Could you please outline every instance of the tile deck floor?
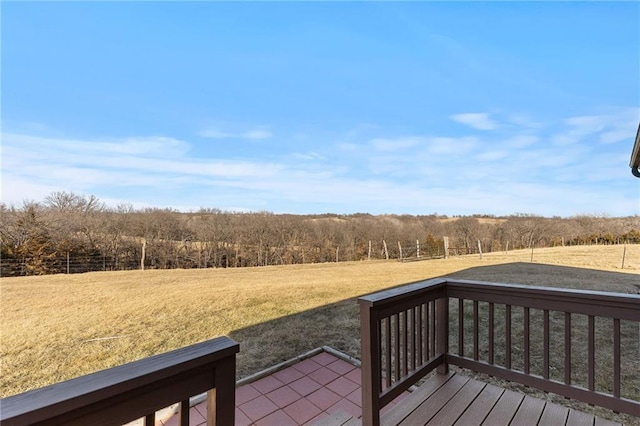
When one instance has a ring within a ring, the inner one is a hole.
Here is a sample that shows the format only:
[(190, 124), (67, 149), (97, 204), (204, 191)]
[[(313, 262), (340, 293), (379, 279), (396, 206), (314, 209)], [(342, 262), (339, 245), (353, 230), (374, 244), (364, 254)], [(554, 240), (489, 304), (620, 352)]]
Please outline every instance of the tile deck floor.
[[(239, 386), (236, 390), (235, 426), (287, 426), (312, 425), (336, 413), (344, 413), (361, 418), (361, 372), (360, 368), (330, 353), (324, 351), (250, 383)], [(190, 426), (206, 425), (206, 400), (190, 409)], [(174, 426), (178, 424), (177, 417), (173, 416), (166, 420), (157, 423), (163, 426)], [(382, 410), (382, 414), (390, 409), (398, 402), (410, 393), (406, 392)]]

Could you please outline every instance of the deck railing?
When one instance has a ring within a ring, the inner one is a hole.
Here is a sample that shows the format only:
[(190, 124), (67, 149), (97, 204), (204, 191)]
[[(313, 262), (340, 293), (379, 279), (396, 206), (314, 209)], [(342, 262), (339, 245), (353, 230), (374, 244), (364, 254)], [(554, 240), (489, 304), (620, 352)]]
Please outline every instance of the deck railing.
[(380, 421), (380, 409), (433, 370), (446, 374), (449, 365), (454, 365), (620, 412), (640, 416), (640, 296), (606, 292), (584, 291), (447, 279), (435, 279), (411, 284), (360, 298), (362, 360), (363, 424), (378, 426)]
[(155, 425), (155, 411), (179, 402), (179, 425), (189, 425), (189, 397), (208, 391), (208, 411), (207, 425), (233, 426), (235, 411), (235, 357), (239, 350), (238, 344), (227, 337), (221, 337), (140, 360), (6, 398), (0, 399), (0, 422), (3, 426), (22, 425), (118, 425), (142, 418), (146, 426)]

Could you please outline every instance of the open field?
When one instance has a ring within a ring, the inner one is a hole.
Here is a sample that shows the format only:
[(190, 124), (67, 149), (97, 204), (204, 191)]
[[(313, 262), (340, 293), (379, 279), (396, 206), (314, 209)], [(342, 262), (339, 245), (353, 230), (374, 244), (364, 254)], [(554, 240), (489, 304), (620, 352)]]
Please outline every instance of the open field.
[(640, 245), (628, 245), (626, 249), (625, 268), (621, 269), (623, 246), (598, 246), (539, 249), (534, 250), (532, 263), (530, 250), (485, 254), (481, 261), (477, 255), (418, 262), (378, 261), (225, 269), (124, 271), (0, 279), (2, 334), (1, 338), (2, 378), (0, 394), (6, 396), (222, 335), (229, 335), (241, 343), (241, 351), (238, 360), (238, 375), (242, 377), (318, 346), (329, 345), (359, 358), (358, 312), (354, 296), (409, 282), (446, 275), (471, 279), (636, 293), (640, 284)]

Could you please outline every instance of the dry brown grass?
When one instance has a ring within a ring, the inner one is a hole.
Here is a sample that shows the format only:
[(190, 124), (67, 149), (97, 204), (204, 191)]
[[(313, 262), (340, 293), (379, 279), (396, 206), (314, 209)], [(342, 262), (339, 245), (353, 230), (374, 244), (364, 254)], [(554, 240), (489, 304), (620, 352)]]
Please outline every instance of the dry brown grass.
[[(281, 266), (235, 269), (180, 270), (109, 272), (0, 279), (2, 335), (1, 347), (2, 375), (0, 395), (6, 396), (222, 335), (230, 335), (241, 343), (237, 372), (242, 377), (318, 346), (330, 345), (359, 358), (358, 314), (355, 296), (408, 282), (446, 275), (492, 281), (585, 288), (623, 292), (635, 292), (640, 272), (640, 245), (628, 245), (624, 270), (621, 269), (623, 246), (601, 246), (536, 249), (533, 256), (534, 264), (528, 264), (531, 254), (530, 250), (485, 254), (481, 261), (477, 255), (412, 263), (381, 261)], [(578, 267), (544, 272), (543, 264)]]

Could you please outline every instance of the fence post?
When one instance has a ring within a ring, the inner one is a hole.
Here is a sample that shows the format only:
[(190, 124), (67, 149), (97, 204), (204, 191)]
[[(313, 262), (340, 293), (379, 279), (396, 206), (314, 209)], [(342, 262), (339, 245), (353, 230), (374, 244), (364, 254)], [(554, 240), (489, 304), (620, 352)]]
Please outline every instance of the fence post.
[(531, 248), (531, 252), (530, 263), (534, 262), (533, 261), (534, 250), (534, 246), (532, 243)]
[(443, 241), (444, 257), (445, 259), (449, 257), (448, 255), (449, 249), (449, 240), (447, 236), (445, 236), (443, 237)]
[(146, 253), (146, 243), (147, 243), (146, 239), (143, 239), (142, 242), (142, 247), (141, 258), (140, 269), (143, 270), (144, 270), (144, 265)]

